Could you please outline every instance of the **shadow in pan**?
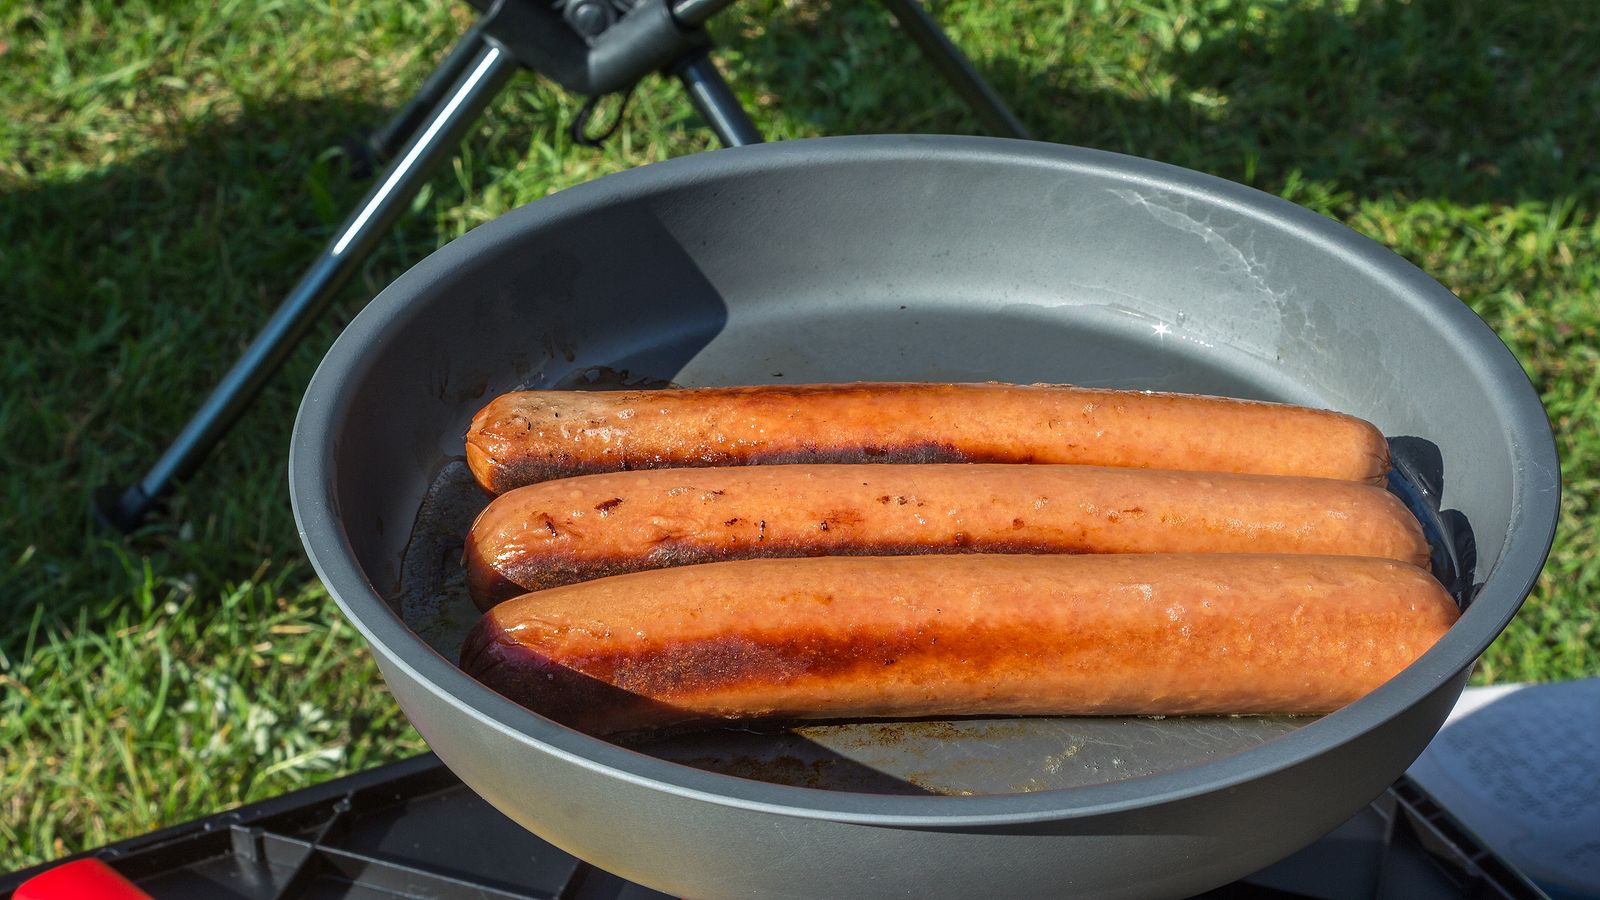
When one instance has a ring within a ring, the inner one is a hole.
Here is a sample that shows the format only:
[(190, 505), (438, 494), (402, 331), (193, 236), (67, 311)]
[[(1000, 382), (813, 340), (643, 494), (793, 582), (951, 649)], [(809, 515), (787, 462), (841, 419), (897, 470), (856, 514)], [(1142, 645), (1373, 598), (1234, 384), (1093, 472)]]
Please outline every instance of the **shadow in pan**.
[[(929, 795), (947, 793), (898, 776), (849, 757), (795, 732), (740, 730), (705, 730), (690, 735), (619, 742), (658, 758), (725, 775), (790, 786), (878, 794), (907, 795)], [(894, 726), (907, 730), (945, 725), (937, 722), (902, 722)]]

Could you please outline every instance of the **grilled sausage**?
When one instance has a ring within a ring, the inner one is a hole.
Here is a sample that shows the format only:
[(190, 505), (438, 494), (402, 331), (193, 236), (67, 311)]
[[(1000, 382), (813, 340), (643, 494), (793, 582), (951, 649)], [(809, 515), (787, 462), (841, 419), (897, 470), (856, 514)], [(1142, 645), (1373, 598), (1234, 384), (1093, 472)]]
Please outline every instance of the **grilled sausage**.
[(852, 557), (736, 561), (635, 573), (524, 595), (486, 613), (464, 643), (462, 668), (494, 690), (557, 721), (598, 735), (759, 717), (786, 720), (983, 715), (1139, 714), (1313, 714), (1334, 711), (1378, 686), (1426, 651), (1458, 617), (1455, 603), (1429, 574), (1402, 562), (1351, 557), (1127, 554), (1123, 555)]
[(466, 438), (467, 460), (479, 483), (492, 494), (554, 478), (621, 470), (789, 463), (922, 463), (943, 462), (1054, 463), (1325, 477), (1379, 483), (1388, 467), (1387, 444), (1369, 423), (1346, 415), (1288, 405), (1189, 395), (1088, 389), (1058, 385), (880, 383), (604, 392), (523, 391), (500, 396), (476, 414)]
[(552, 481), (519, 488), (494, 499), (473, 524), (465, 549), (468, 583), (480, 609), (525, 592), (644, 569), (754, 557), (982, 552), (994, 553), (1242, 552), (1373, 556), (1426, 566), (1429, 550), (1418, 523), (1398, 500), (1382, 488), (1354, 482), (1324, 479), (1051, 465), (794, 465), (612, 473)]

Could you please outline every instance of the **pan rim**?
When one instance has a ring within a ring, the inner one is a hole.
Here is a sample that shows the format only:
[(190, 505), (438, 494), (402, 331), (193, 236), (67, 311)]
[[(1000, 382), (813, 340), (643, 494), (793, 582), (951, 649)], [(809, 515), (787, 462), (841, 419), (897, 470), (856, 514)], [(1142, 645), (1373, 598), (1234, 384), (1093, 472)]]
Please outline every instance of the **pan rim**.
[[(1106, 151), (1000, 138), (913, 135), (816, 138), (706, 152), (605, 176), (520, 207), (457, 238), (404, 273), (357, 315), (322, 361), (310, 382), (294, 426), (289, 466), (291, 501), (303, 544), (319, 577), (343, 612), (379, 655), (433, 694), (519, 743), (607, 777), (694, 800), (756, 812), (887, 827), (940, 828), (1009, 826), (1134, 811), (1217, 792), (1293, 767), (1356, 739), (1455, 681), (1502, 630), (1532, 589), (1552, 544), (1559, 510), (1559, 462), (1549, 422), (1529, 378), (1499, 336), (1448, 290), (1392, 251), (1325, 217), (1274, 196), (1203, 173)], [(1460, 622), (1426, 654), (1385, 685), (1347, 707), (1263, 744), (1196, 765), (1106, 784), (1025, 793), (951, 797), (870, 794), (772, 784), (692, 768), (652, 757), (566, 728), (513, 703), (473, 680), (406, 627), (359, 567), (337, 514), (330, 438), (343, 415), (342, 385), (364, 374), (372, 357), (364, 351), (401, 326), (411, 296), (501, 242), (520, 240), (526, 232), (627, 199), (729, 178), (800, 167), (870, 163), (893, 165), (931, 159), (1043, 167), (1064, 175), (1096, 176), (1228, 208), (1293, 236), (1393, 286), (1394, 292), (1423, 308), (1487, 385), (1517, 450), (1510, 527), (1494, 569)]]

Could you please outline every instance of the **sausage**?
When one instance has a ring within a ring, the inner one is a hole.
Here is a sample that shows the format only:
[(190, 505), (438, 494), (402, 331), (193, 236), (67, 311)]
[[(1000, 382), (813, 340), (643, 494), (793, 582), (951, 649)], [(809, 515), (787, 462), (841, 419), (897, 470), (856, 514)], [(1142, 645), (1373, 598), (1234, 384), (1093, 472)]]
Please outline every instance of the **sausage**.
[(977, 555), (743, 560), (634, 573), (523, 595), (486, 613), (465, 641), (460, 665), (485, 685), (534, 711), (591, 734), (611, 734), (748, 719), (802, 720), (983, 715), (1321, 714), (1337, 709), (1372, 690), (1424, 653), (1457, 620), (1457, 606), (1430, 575), (1406, 563), (1357, 557), (1125, 554), (1072, 556)]
[(1429, 549), (1417, 520), (1385, 489), (1356, 482), (1323, 479), (1055, 465), (793, 465), (610, 473), (540, 483), (513, 490), (493, 500), (472, 525), (464, 552), (469, 588), (480, 609), (529, 591), (643, 569), (756, 557), (977, 552), (1004, 553), (1250, 552), (1374, 556), (1427, 566)]
[(793, 463), (1055, 463), (1323, 477), (1380, 483), (1388, 466), (1387, 444), (1374, 426), (1351, 416), (1289, 405), (1190, 395), (1090, 389), (1061, 385), (865, 383), (832, 385), (769, 386), (605, 392), (521, 391), (499, 396), (475, 415), (466, 438), (466, 460), (480, 484), (493, 494), (554, 478), (621, 470)]

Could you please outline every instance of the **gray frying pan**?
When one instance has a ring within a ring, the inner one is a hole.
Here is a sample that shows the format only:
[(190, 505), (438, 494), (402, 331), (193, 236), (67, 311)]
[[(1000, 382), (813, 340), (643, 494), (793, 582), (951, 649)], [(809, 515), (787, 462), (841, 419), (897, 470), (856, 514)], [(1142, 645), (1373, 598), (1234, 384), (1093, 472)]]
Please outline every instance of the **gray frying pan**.
[[(1311, 842), (1379, 794), (1419, 754), (1459, 695), (1473, 663), (1525, 599), (1551, 545), (1560, 482), (1549, 423), (1520, 366), (1492, 332), (1448, 291), (1387, 250), (1293, 204), (1207, 176), (1125, 156), (1028, 142), (950, 137), (869, 137), (810, 140), (711, 152), (610, 176), (527, 205), (449, 244), (400, 278), (358, 316), (328, 354), (306, 394), (294, 434), (289, 480), (305, 547), (332, 596), (369, 641), (395, 698), (441, 759), (499, 810), (558, 846), (627, 878), (683, 896), (1182, 896), (1238, 878)], [(1428, 525), (1437, 571), (1467, 608), (1457, 626), (1423, 658), (1371, 695), (1325, 718), (1003, 719), (719, 731), (623, 746), (584, 736), (518, 707), (467, 677), (452, 662), (466, 614), (451, 586), (451, 535), (483, 500), (460, 488), (461, 439), (470, 416), (491, 394), (518, 386), (696, 385), (853, 380), (1058, 382), (1258, 397), (1337, 409), (1370, 419), (1391, 437), (1400, 469), (1392, 485)]]

